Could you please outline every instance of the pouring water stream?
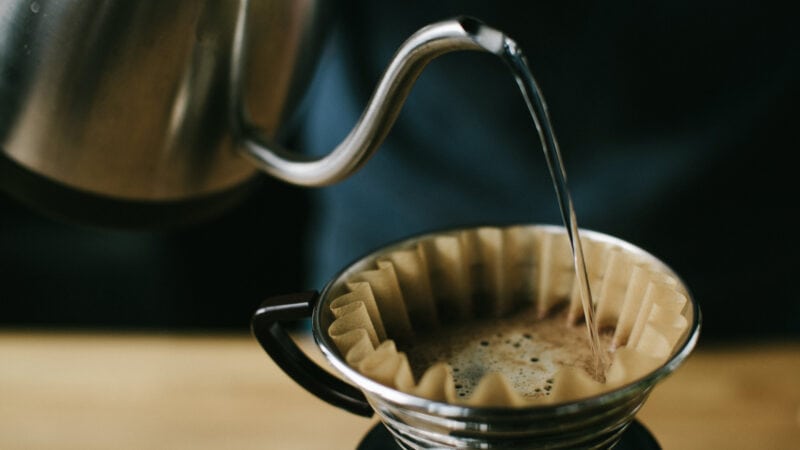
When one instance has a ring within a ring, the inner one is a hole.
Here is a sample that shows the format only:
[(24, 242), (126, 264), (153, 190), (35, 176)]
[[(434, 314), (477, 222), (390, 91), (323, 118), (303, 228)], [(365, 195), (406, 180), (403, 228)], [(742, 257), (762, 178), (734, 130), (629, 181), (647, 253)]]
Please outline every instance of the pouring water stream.
[(525, 57), (515, 42), (504, 36), (502, 53), (497, 53), (511, 70), (523, 96), (540, 138), (542, 148), (556, 193), (558, 203), (563, 222), (566, 228), (573, 256), (573, 262), (592, 353), (595, 377), (601, 382), (605, 382), (606, 357), (600, 346), (599, 330), (594, 315), (594, 306), (576, 216), (558, 143), (556, 139), (543, 96), (531, 72)]

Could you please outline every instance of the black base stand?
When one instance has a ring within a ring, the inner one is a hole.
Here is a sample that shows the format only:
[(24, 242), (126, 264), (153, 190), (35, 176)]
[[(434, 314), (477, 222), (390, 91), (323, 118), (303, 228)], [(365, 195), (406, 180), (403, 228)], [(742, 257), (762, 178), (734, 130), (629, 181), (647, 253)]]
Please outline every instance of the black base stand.
[[(624, 432), (619, 442), (614, 448), (616, 450), (661, 450), (661, 448), (651, 433), (639, 422), (635, 420)], [(357, 448), (357, 450), (401, 450), (388, 430), (379, 422), (366, 435)]]

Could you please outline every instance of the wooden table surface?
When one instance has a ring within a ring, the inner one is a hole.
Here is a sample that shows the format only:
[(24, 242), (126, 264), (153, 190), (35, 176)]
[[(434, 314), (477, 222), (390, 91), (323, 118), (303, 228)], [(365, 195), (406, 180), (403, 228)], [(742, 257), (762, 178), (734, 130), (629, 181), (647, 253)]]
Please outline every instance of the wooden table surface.
[[(334, 408), (308, 394), (280, 371), (249, 335), (13, 331), (0, 331), (0, 449), (138, 449), (354, 449), (374, 422)], [(680, 369), (657, 387), (638, 417), (665, 449), (800, 449), (800, 342), (767, 343), (706, 348), (702, 344)]]

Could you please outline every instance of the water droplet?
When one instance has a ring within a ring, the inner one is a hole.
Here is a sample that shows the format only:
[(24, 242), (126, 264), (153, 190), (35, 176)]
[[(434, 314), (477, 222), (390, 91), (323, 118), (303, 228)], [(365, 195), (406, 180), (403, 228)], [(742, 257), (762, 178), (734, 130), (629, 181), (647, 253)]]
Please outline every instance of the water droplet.
[(30, 11), (35, 14), (37, 14), (40, 10), (40, 4), (36, 1), (35, 1), (30, 4)]

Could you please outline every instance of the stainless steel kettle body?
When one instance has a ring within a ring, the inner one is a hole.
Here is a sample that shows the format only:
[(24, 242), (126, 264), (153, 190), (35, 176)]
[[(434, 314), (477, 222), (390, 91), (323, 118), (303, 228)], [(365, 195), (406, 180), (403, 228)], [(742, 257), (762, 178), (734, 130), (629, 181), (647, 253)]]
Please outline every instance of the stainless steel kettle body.
[(236, 153), (237, 141), (232, 134), (230, 90), (237, 25), (248, 27), (240, 58), (248, 63), (240, 92), (248, 97), (246, 115), (269, 135), (275, 132), (288, 114), (311, 66), (326, 14), (317, 0), (187, 1), (8, 0), (0, 3), (0, 148), (9, 157), (29, 170), (76, 189), (120, 199), (156, 201), (179, 200), (221, 191), (243, 182), (254, 174), (256, 167)]
[(304, 88), (332, 3), (324, 0), (216, 0), (165, 2), (154, 0), (6, 0), (0, 3), (0, 149), (6, 157), (36, 175), (81, 192), (116, 200), (153, 203), (180, 202), (219, 193), (243, 183), (259, 169), (279, 179), (302, 186), (319, 186), (337, 182), (361, 167), (384, 140), (414, 82), (429, 61), (442, 54), (458, 50), (474, 50), (501, 54), (509, 41), (503, 34), (469, 18), (447, 20), (423, 27), (402, 44), (388, 66), (364, 112), (347, 137), (327, 155), (313, 161), (282, 148), (275, 140), (276, 133)]

